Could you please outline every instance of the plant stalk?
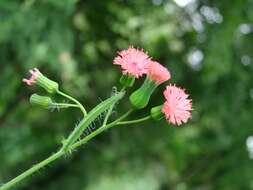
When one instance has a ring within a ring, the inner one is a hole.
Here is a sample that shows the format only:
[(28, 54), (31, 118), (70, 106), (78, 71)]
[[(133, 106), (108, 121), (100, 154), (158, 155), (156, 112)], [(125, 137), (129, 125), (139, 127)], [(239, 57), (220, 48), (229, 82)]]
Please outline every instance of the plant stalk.
[(93, 138), (101, 133), (107, 129), (117, 125), (117, 123), (125, 118), (132, 113), (133, 110), (130, 110), (116, 120), (107, 125), (103, 126), (99, 128), (95, 131), (89, 135), (85, 137), (81, 140), (71, 145), (67, 151), (65, 151), (62, 149), (60, 149), (60, 150), (41, 162), (35, 165), (31, 168), (19, 175), (13, 179), (6, 183), (0, 187), (0, 190), (8, 190), (13, 187), (19, 183), (23, 180), (47, 165), (56, 160), (60, 158), (64, 155), (68, 153), (69, 151), (73, 150), (82, 145), (86, 143)]
[(35, 165), (31, 168), (21, 174), (13, 179), (2, 186), (1, 185), (0, 190), (7, 190), (14, 186), (26, 178), (30, 176), (34, 173), (40, 169), (44, 167), (50, 163), (58, 159), (65, 154), (63, 151), (58, 151), (43, 161)]

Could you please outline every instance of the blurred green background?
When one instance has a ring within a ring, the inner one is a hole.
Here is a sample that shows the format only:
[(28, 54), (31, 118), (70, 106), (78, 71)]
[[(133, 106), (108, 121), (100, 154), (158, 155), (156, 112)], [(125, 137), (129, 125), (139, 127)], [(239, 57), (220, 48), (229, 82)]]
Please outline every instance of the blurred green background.
[[(0, 0), (0, 184), (5, 182), (57, 150), (63, 137), (67, 135), (81, 117), (79, 110), (63, 110), (53, 113), (29, 105), (28, 99), (31, 94), (39, 89), (26, 87), (20, 80), (27, 75), (27, 69), (37, 67), (44, 73), (61, 84), (61, 88), (80, 100), (89, 110), (103, 99), (109, 97), (113, 86), (118, 85), (120, 68), (111, 64), (118, 50), (124, 49), (131, 45), (142, 48), (171, 71), (172, 82), (184, 87), (191, 96), (194, 105), (193, 118), (189, 123), (181, 127), (168, 126), (165, 121), (157, 122), (150, 121), (136, 126), (119, 127), (102, 134), (71, 155), (52, 164), (19, 185), (16, 189), (21, 190), (157, 190), (204, 190), (219, 189), (224, 190), (253, 189), (253, 61), (253, 0), (248, 0), (85, 0)], [(162, 92), (164, 85), (152, 96), (151, 105), (157, 105), (163, 103)], [(117, 106), (114, 117), (129, 108), (128, 100)], [(145, 114), (145, 110), (134, 115), (135, 118)], [(141, 81), (136, 84), (135, 89), (140, 85)]]

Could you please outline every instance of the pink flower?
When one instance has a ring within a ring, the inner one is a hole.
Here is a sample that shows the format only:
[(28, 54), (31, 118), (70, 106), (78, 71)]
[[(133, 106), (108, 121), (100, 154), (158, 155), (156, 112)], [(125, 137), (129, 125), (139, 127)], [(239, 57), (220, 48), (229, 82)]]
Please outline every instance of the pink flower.
[(130, 47), (126, 50), (123, 50), (119, 52), (118, 51), (118, 56), (114, 59), (113, 64), (120, 65), (122, 69), (124, 74), (128, 74), (137, 78), (141, 77), (142, 75), (147, 73), (147, 65), (150, 60), (149, 56), (141, 50), (136, 49), (132, 47)]
[(169, 85), (163, 93), (166, 99), (166, 101), (163, 106), (162, 111), (165, 115), (168, 122), (173, 124), (176, 125), (181, 125), (182, 123), (186, 123), (191, 116), (192, 104), (192, 100), (187, 98), (189, 95), (185, 93), (186, 92), (182, 89), (173, 85)]
[(28, 85), (33, 85), (36, 81), (37, 77), (39, 76), (40, 72), (37, 68), (35, 68), (28, 71), (31, 73), (31, 77), (29, 79), (25, 79), (25, 77), (22, 81), (24, 82)]
[(153, 81), (155, 81), (158, 85), (170, 79), (171, 77), (170, 72), (166, 69), (168, 68), (166, 68), (157, 62), (155, 61), (150, 61), (148, 65), (148, 70), (147, 74), (149, 78)]

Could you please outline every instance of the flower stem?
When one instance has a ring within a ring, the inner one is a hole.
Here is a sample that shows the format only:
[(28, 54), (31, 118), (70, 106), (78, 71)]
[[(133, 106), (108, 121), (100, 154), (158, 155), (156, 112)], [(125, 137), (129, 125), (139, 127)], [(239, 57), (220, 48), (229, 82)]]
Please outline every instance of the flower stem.
[[(103, 122), (102, 127), (104, 127), (107, 123), (112, 111), (114, 106), (116, 105), (114, 104), (108, 109), (110, 110), (108, 110)], [(121, 92), (125, 91), (126, 88), (124, 87), (119, 91)]]
[(75, 104), (61, 103), (55, 103), (54, 101), (53, 106), (60, 108), (66, 108), (71, 107), (75, 107), (79, 108), (79, 105)]
[(87, 114), (87, 112), (83, 106), (79, 101), (72, 97), (66, 94), (59, 90), (56, 92), (60, 95), (69, 99), (77, 104), (83, 113), (85, 117)]
[(107, 112), (103, 122), (102, 127), (106, 126), (108, 120), (110, 116), (114, 106), (114, 103), (109, 109)]
[(14, 186), (18, 183), (22, 181), (24, 179), (30, 176), (37, 171), (50, 163), (58, 159), (65, 154), (63, 151), (58, 151), (43, 161), (35, 165), (31, 168), (26, 171), (13, 179), (2, 186), (1, 185), (0, 190), (7, 190)]
[(130, 110), (123, 115), (121, 117), (107, 125), (105, 125), (99, 128), (89, 135), (80, 140), (72, 145), (70, 148), (70, 150), (72, 150), (86, 143), (91, 139), (98, 135), (102, 132), (118, 124), (118, 122), (119, 122), (128, 116), (134, 111), (132, 109)]
[(149, 120), (150, 118), (151, 120), (151, 116), (149, 116), (151, 115), (147, 116), (143, 118), (138, 119), (129, 121), (126, 121), (118, 122), (117, 125), (122, 125), (133, 124), (138, 123)]

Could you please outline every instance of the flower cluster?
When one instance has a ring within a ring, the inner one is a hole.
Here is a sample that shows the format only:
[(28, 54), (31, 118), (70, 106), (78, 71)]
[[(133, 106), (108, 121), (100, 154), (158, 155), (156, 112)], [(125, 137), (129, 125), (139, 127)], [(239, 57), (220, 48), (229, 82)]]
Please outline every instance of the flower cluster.
[[(151, 95), (157, 86), (169, 80), (171, 77), (170, 73), (167, 68), (163, 66), (158, 62), (153, 60), (142, 50), (136, 49), (130, 46), (128, 49), (119, 52), (117, 57), (114, 59), (113, 64), (120, 65), (123, 71), (123, 75), (128, 75), (135, 78), (138, 78), (144, 75), (147, 76), (145, 81), (143, 85), (136, 91), (130, 96), (130, 100), (134, 107), (140, 109), (146, 107), (149, 101)], [(159, 114), (164, 114), (168, 122), (174, 125), (180, 125), (187, 122), (189, 118), (191, 118), (192, 103), (191, 99), (188, 99), (189, 94), (186, 94), (184, 90), (174, 85), (169, 84), (166, 88), (163, 94), (166, 100), (162, 106), (159, 106), (151, 111), (151, 115), (153, 114), (159, 118), (155, 112), (159, 112)]]
[[(113, 64), (122, 66), (121, 67), (123, 75), (120, 80), (121, 84), (126, 88), (128, 87), (132, 87), (136, 79), (137, 79), (146, 74), (146, 78), (144, 82), (141, 87), (132, 93), (129, 98), (131, 103), (135, 109), (140, 109), (145, 108), (148, 104), (151, 96), (156, 88), (161, 84), (167, 81), (172, 77), (168, 69), (156, 61), (150, 58), (143, 50), (137, 49), (133, 47), (129, 47), (128, 49), (120, 51), (113, 61)], [(170, 124), (176, 125), (180, 125), (187, 122), (190, 117), (191, 119), (192, 102), (188, 94), (186, 94), (184, 90), (174, 85), (170, 84), (165, 88), (164, 93), (165, 101), (163, 105), (154, 107), (151, 111), (151, 117), (155, 119), (159, 119), (164, 116)], [(37, 68), (33, 68), (35, 69), (30, 70), (31, 76), (29, 79), (22, 79), (27, 85), (31, 85), (36, 84), (44, 88), (49, 94), (55, 93), (59, 93), (58, 83), (49, 79), (42, 74)], [(41, 96), (36, 95), (31, 98), (33, 104), (37, 103), (35, 104), (51, 107), (53, 103), (47, 97)], [(58, 104), (58, 106), (64, 107), (66, 106), (62, 104)], [(83, 110), (84, 114), (87, 111)]]
[[(46, 109), (57, 110), (64, 108), (79, 108), (83, 115), (83, 118), (67, 137), (68, 138), (62, 140), (62, 145), (60, 149), (49, 157), (0, 187), (3, 190), (7, 190), (42, 168), (61, 157), (70, 153), (78, 147), (84, 144), (101, 133), (117, 125), (125, 125), (134, 124), (151, 119), (158, 120), (165, 117), (170, 124), (176, 125), (180, 125), (187, 122), (190, 117), (191, 119), (192, 100), (188, 98), (189, 96), (184, 90), (171, 84), (167, 86), (164, 92), (165, 101), (162, 105), (156, 106), (151, 109), (146, 117), (128, 121), (125, 119), (136, 110), (145, 108), (148, 104), (151, 96), (157, 87), (171, 78), (171, 75), (168, 69), (156, 61), (150, 58), (144, 51), (130, 46), (127, 50), (120, 51), (112, 63), (121, 66), (123, 74), (120, 80), (122, 88), (119, 92), (117, 90), (112, 96), (101, 102), (88, 112), (82, 104), (73, 97), (61, 91), (58, 83), (48, 78), (44, 75), (36, 68), (30, 70), (31, 77), (27, 79), (25, 77), (22, 81), (29, 86), (36, 85), (43, 88), (47, 93), (47, 95), (32, 94), (30, 97), (30, 103), (34, 105), (39, 106)], [(133, 86), (135, 82), (135, 80), (143, 76), (145, 75), (146, 79), (139, 89), (136, 90), (128, 97), (132, 105), (131, 109), (113, 121), (110, 121), (114, 106), (127, 95), (126, 89)], [(93, 126), (100, 117), (102, 117), (103, 122), (98, 122), (102, 125), (90, 132), (90, 126)], [(57, 102), (53, 100), (57, 95), (71, 102)]]

